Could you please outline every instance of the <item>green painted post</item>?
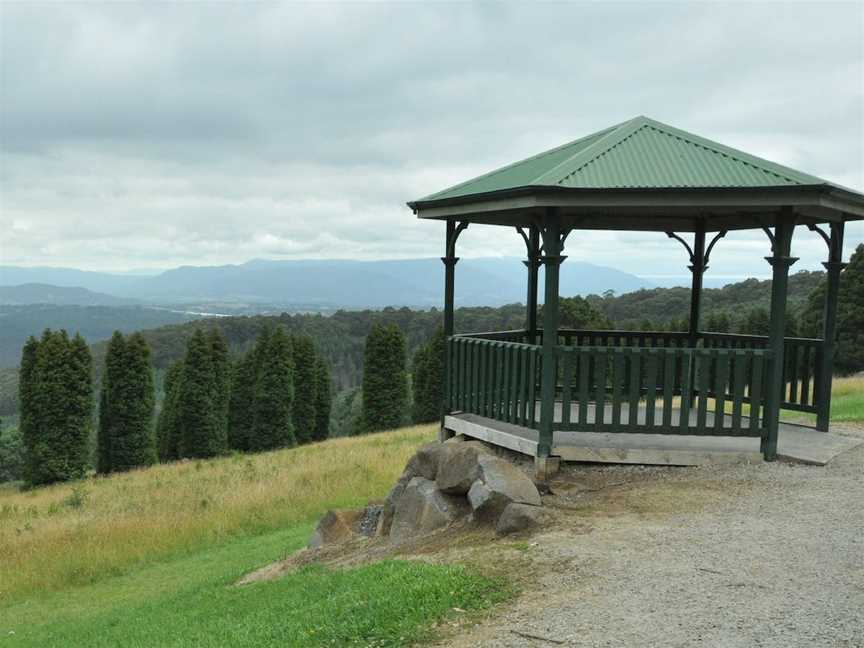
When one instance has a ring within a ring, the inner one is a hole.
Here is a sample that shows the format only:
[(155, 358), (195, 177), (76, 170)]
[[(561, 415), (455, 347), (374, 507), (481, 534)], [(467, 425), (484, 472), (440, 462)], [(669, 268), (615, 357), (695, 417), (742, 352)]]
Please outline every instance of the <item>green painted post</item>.
[[(441, 258), (445, 268), (444, 320), (443, 324), (445, 339), (449, 339), (454, 333), (455, 268), (459, 258), (455, 256), (455, 244), (460, 233), (468, 226), (464, 222), (457, 227), (454, 221), (448, 220), (446, 226), (446, 233), (445, 256)], [(445, 377), (443, 395), (444, 399), (441, 422), (441, 441), (451, 436), (444, 426), (444, 417), (450, 413), (449, 405), (450, 401), (451, 379), (449, 354), (445, 354), (443, 365)]]
[(527, 269), (527, 295), (526, 306), (527, 310), (526, 327), (529, 343), (536, 344), (538, 303), (538, 282), (539, 268), (541, 263), (540, 256), (540, 237), (539, 228), (531, 225), (527, 246), (527, 259), (523, 262)]
[(836, 333), (836, 322), (840, 274), (847, 264), (842, 262), (842, 254), (844, 227), (844, 223), (832, 223), (830, 227), (831, 231), (829, 246), (829, 260), (822, 265), (826, 268), (827, 278), (827, 286), (823, 319), (823, 338), (822, 353), (819, 371), (820, 376), (816, 400), (817, 408), (817, 430), (828, 431), (829, 426)]
[(543, 235), (543, 255), (541, 260), (544, 265), (545, 287), (545, 294), (543, 314), (543, 324), (541, 392), (541, 405), (537, 455), (542, 458), (550, 456), (553, 438), (553, 427), (557, 373), (556, 355), (557, 333), (559, 326), (559, 268), (565, 257), (560, 255), (562, 246), (560, 221), (556, 210), (548, 209), (544, 219)]
[(787, 291), (789, 269), (798, 259), (790, 256), (794, 222), (791, 208), (783, 208), (774, 230), (772, 250), (774, 254), (766, 259), (772, 267), (771, 312), (769, 343), (771, 354), (765, 398), (765, 423), (760, 448), (766, 461), (776, 460), (780, 409), (784, 384), (783, 376)]
[(704, 222), (700, 222), (697, 226), (694, 238), (694, 247), (690, 265), (688, 266), (692, 275), (690, 316), (688, 341), (691, 348), (695, 348), (698, 342), (699, 332), (703, 278), (705, 268), (705, 239), (706, 235)]

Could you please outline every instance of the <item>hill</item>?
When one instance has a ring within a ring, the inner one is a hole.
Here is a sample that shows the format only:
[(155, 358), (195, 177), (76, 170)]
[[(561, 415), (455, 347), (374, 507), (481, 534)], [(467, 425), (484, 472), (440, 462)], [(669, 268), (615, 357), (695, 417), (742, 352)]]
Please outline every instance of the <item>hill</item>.
[(110, 337), (114, 330), (128, 332), (182, 322), (201, 318), (193, 314), (172, 312), (168, 310), (139, 306), (89, 306), (71, 305), (30, 304), (26, 305), (0, 305), (0, 368), (18, 365), (22, 346), (30, 335), (38, 335), (46, 328), (64, 328), (71, 332), (79, 331), (90, 343)]
[(54, 286), (49, 284), (30, 283), (12, 286), (0, 286), (0, 305), (18, 305), (41, 304), (64, 306), (72, 305), (91, 306), (129, 305), (135, 302), (133, 300), (95, 292), (85, 288), (77, 287)]
[(219, 645), (246, 646), (404, 646), (427, 635), (434, 622), (489, 606), (509, 594), (502, 583), (461, 566), (394, 560), (337, 570), (314, 566), (270, 583), (231, 587), (239, 577), (303, 547), (315, 521), (326, 509), (358, 506), (385, 496), (418, 445), (434, 438), (433, 425), (249, 456), (168, 464), (137, 471), (24, 492), (0, 486), (0, 542), (4, 557), (0, 564), (0, 634), (16, 646)]
[[(40, 282), (60, 286), (76, 286), (117, 296), (162, 303), (208, 302), (265, 303), (279, 304), (286, 310), (334, 310), (340, 308), (382, 308), (388, 306), (432, 307), (443, 302), (443, 266), (438, 258), (383, 261), (350, 261), (328, 260), (289, 261), (253, 260), (243, 264), (205, 267), (184, 266), (151, 276), (118, 275), (59, 268), (0, 267), (0, 285)], [(462, 259), (457, 270), (457, 302), (461, 305), (500, 305), (525, 299), (525, 268), (517, 258)], [(614, 269), (571, 260), (561, 268), (561, 293), (583, 295), (611, 290), (621, 293), (652, 286), (651, 282)]]

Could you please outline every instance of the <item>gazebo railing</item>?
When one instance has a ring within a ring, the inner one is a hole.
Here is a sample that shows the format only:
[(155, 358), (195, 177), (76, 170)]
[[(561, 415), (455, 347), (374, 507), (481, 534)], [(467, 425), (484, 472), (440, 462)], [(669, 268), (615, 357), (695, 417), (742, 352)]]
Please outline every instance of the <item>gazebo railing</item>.
[[(765, 387), (771, 357), (765, 337), (727, 334), (700, 333), (697, 348), (690, 347), (688, 333), (670, 332), (586, 331), (559, 330), (556, 357), (558, 372), (554, 429), (681, 434), (707, 434), (757, 436), (761, 434)], [(449, 339), (448, 410), (462, 411), (528, 427), (536, 427), (539, 420), (542, 330), (533, 337), (523, 329), (454, 336)], [(781, 408), (816, 412), (822, 340), (787, 337), (784, 373), (786, 379)]]

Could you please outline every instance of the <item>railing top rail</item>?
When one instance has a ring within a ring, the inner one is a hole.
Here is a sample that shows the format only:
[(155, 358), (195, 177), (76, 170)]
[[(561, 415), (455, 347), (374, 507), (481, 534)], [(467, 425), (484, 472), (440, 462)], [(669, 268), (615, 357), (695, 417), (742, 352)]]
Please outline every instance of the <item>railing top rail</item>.
[[(559, 328), (558, 333), (590, 335), (606, 335), (661, 336), (678, 337), (685, 338), (689, 335), (687, 332), (673, 331), (652, 331), (630, 330), (598, 329), (579, 329)], [(543, 329), (540, 329), (541, 334)]]
[[(711, 332), (699, 332), (698, 336), (710, 339), (748, 340), (759, 341), (763, 341), (767, 342), (769, 340), (768, 336), (746, 334)], [(792, 341), (800, 343), (820, 344), (824, 341), (820, 338), (810, 338), (786, 336), (784, 339), (787, 341)]]
[(708, 356), (717, 355), (749, 355), (763, 357), (770, 357), (771, 349), (751, 348), (738, 349), (730, 348), (712, 348), (708, 349), (692, 347), (618, 347), (599, 345), (588, 345), (576, 347), (564, 345), (556, 345), (556, 352), (574, 354), (610, 353), (652, 355), (650, 354), (665, 355), (671, 354)]
[(527, 335), (527, 331), (522, 329), (516, 329), (514, 330), (492, 331), (465, 333), (456, 334), (451, 337), (458, 338), (471, 338), (488, 339), (497, 336), (520, 335)]

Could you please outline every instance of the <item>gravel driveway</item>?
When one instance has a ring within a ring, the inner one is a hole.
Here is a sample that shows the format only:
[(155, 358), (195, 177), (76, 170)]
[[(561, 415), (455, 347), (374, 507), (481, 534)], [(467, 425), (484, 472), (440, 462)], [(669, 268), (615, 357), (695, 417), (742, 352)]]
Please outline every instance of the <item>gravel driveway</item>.
[[(480, 646), (492, 648), (554, 646), (771, 648), (864, 647), (864, 446), (858, 446), (823, 468), (782, 463), (694, 468), (569, 467), (547, 504), (559, 509), (557, 526), (529, 539), (531, 573), (524, 594), (496, 617), (448, 638), (441, 644), (458, 648)], [(861, 427), (848, 427), (831, 431), (864, 437)]]

